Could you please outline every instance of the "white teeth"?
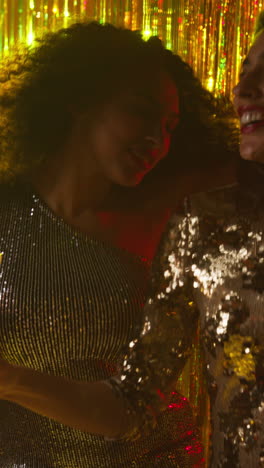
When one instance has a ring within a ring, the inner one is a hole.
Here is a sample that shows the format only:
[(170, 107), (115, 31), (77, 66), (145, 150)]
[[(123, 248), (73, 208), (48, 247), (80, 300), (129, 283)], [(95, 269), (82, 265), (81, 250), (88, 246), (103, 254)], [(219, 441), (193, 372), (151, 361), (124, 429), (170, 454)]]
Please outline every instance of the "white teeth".
[(264, 112), (262, 113), (258, 111), (253, 111), (249, 112), (244, 112), (240, 119), (242, 125), (246, 125), (252, 123), (250, 122), (254, 122), (264, 120)]

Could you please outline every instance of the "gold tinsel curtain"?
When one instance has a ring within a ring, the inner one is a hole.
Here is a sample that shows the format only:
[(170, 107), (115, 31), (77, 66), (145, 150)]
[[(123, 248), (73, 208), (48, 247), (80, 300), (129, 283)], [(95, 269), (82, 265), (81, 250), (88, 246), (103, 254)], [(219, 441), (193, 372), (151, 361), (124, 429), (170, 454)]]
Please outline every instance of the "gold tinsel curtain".
[[(146, 39), (151, 35), (158, 35), (167, 47), (177, 53), (192, 66), (206, 87), (217, 94), (231, 95), (232, 89), (236, 82), (241, 62), (250, 44), (256, 16), (262, 9), (262, 1), (256, 0), (0, 0), (0, 57), (11, 53), (15, 44), (21, 42), (31, 45), (35, 38), (50, 30), (61, 28), (81, 19), (96, 20), (130, 28), (141, 30)], [(178, 388), (191, 402), (202, 431), (205, 448), (205, 455), (208, 460), (208, 444), (210, 429), (208, 418), (208, 398), (205, 396), (202, 359), (198, 336), (196, 345), (179, 381)]]
[(262, 9), (262, 1), (254, 0), (0, 0), (0, 54), (8, 54), (16, 42), (21, 41), (31, 45), (35, 37), (46, 31), (69, 25), (73, 21), (84, 18), (93, 19), (143, 31), (145, 38), (152, 34), (157, 35), (163, 40), (167, 47), (180, 54), (194, 69), (206, 87), (216, 93), (223, 93), (229, 95), (237, 79), (240, 63), (247, 49), (250, 42), (256, 16)]

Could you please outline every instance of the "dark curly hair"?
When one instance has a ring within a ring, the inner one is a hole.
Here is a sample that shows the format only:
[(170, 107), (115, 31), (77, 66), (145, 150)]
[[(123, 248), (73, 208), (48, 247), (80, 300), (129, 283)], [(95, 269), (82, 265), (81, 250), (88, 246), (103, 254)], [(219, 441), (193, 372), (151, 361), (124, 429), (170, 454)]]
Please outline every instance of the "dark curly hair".
[(132, 70), (137, 70), (140, 66), (161, 68), (169, 72), (175, 82), (178, 89), (180, 104), (180, 122), (173, 135), (170, 153), (143, 181), (143, 185), (147, 185), (158, 177), (172, 177), (179, 168), (202, 168), (214, 163), (225, 163), (237, 149), (237, 135), (234, 125), (230, 125), (228, 118), (233, 118), (228, 101), (216, 99), (210, 92), (204, 89), (189, 65), (182, 61), (180, 57), (165, 49), (159, 39), (154, 37), (145, 42), (139, 32), (115, 27), (109, 24), (102, 25), (96, 22), (83, 22), (44, 36), (38, 40), (35, 47), (18, 51), (3, 62), (0, 73), (0, 175), (8, 177), (25, 175), (62, 145), (72, 125), (72, 118), (71, 106), (80, 110), (98, 106), (120, 87)]

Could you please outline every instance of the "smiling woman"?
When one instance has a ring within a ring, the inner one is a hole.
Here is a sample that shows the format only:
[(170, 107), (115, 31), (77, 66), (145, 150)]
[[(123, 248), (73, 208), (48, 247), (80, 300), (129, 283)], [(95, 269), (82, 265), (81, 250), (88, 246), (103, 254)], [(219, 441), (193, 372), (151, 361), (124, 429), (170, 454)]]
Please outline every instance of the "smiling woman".
[[(17, 54), (1, 66), (0, 111), (0, 250), (3, 254), (0, 278), (0, 356), (9, 363), (2, 362), (0, 415), (0, 467), (54, 468), (178, 467), (203, 466), (202, 453), (187, 400), (175, 392), (169, 396), (169, 405), (158, 417), (157, 426), (137, 440), (128, 440), (127, 433), (141, 425), (138, 415), (129, 418), (123, 400), (117, 397), (110, 384), (110, 378), (118, 376), (126, 345), (136, 337), (141, 326), (148, 279), (149, 264), (172, 205), (178, 202), (177, 194), (189, 189), (186, 177), (176, 178), (186, 167), (206, 168), (210, 161), (222, 162), (233, 154), (229, 148), (234, 132), (222, 118), (225, 110), (208, 91), (204, 90), (188, 65), (163, 47), (157, 37), (145, 42), (139, 33), (95, 23), (82, 23), (46, 36), (39, 40), (36, 47)], [(154, 199), (158, 204), (149, 208)], [(208, 178), (205, 170), (202, 181)]]
[(240, 117), (241, 127), (241, 136), (240, 151), (243, 158), (259, 162), (264, 162), (264, 36), (263, 32), (264, 26), (264, 16), (261, 14), (257, 28), (257, 32), (255, 40), (246, 58), (243, 63), (239, 82), (234, 89), (234, 105)]
[(82, 164), (87, 166), (85, 173), (93, 174), (100, 170), (103, 174), (104, 179), (123, 187), (136, 185), (142, 181), (143, 177), (155, 167), (167, 154), (170, 146), (171, 134), (178, 122), (179, 108), (178, 92), (175, 84), (168, 73), (152, 70), (142, 70), (139, 77), (132, 70), (129, 80), (126, 80), (125, 90), (121, 84), (119, 89), (111, 99), (93, 112), (92, 123), (90, 112), (85, 112), (78, 116), (75, 122), (71, 137), (72, 141), (68, 141), (68, 151), (74, 146), (76, 155), (80, 146), (79, 137), (83, 135), (81, 145), (88, 156), (82, 155)]

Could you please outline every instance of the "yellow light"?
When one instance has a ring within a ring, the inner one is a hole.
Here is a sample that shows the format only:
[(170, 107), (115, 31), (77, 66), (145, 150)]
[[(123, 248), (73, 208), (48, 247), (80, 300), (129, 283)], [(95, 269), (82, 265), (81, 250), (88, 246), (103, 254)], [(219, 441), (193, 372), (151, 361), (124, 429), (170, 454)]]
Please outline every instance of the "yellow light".
[(67, 17), (71, 16), (70, 15), (69, 11), (67, 10), (64, 11), (64, 16)]
[(214, 79), (211, 77), (207, 79), (206, 86), (209, 91), (213, 91), (214, 89)]
[(144, 30), (142, 34), (145, 39), (146, 37), (146, 39), (150, 37), (152, 34), (151, 30)]
[(54, 14), (57, 14), (58, 12), (58, 8), (56, 7), (54, 7), (52, 11), (53, 11)]
[(33, 32), (29, 32), (27, 38), (27, 43), (28, 45), (32, 45), (32, 44), (34, 41), (34, 37), (35, 37)]
[(33, 10), (35, 8), (34, 1), (35, 0), (30, 0), (30, 3), (29, 8)]

